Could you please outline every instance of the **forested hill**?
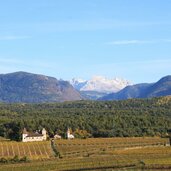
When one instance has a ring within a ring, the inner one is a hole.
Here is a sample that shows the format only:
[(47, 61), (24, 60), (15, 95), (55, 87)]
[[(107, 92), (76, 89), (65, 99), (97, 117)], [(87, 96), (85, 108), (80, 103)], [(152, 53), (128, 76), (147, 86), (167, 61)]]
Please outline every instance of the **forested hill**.
[(35, 74), (24, 72), (17, 72), (13, 73), (5, 74), (0, 74), (0, 101), (2, 102), (17, 103), (21, 102), (28, 103), (34, 103), (51, 102), (55, 102), (80, 100), (82, 99), (80, 95), (67, 81), (59, 80), (55, 78), (43, 75)]
[[(56, 103), (34, 104), (0, 104), (0, 136), (17, 140), (20, 139), (22, 129), (25, 127), (29, 130), (38, 130), (44, 127), (47, 129), (50, 136), (53, 136), (56, 131), (63, 136), (65, 132), (68, 127), (72, 128), (73, 131), (77, 131), (78, 137), (90, 136), (97, 137), (105, 137), (122, 136), (126, 137), (131, 136), (166, 136), (167, 131), (171, 128), (171, 97), (161, 97), (163, 98), (143, 99), (133, 99), (122, 101), (98, 101), (84, 101), (70, 102)], [(89, 134), (84, 135), (80, 134), (78, 130), (86, 130)]]

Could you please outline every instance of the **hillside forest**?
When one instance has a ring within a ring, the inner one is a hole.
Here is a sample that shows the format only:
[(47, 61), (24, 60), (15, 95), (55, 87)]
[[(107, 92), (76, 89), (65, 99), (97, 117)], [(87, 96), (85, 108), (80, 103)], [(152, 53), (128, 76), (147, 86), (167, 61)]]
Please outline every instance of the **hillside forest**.
[(20, 141), (21, 139), (21, 134), (24, 127), (30, 131), (41, 130), (43, 127), (47, 129), (49, 138), (53, 137), (56, 133), (60, 134), (64, 139), (67, 128), (71, 128), (76, 138), (99, 137), (128, 137), (151, 136), (159, 136), (163, 137), (167, 136), (169, 131), (171, 128), (171, 99), (168, 95), (168, 97), (164, 97), (148, 99), (132, 99), (120, 101), (78, 101), (74, 102), (52, 103), (31, 104), (21, 103), (12, 104), (0, 103), (0, 136), (13, 140)]

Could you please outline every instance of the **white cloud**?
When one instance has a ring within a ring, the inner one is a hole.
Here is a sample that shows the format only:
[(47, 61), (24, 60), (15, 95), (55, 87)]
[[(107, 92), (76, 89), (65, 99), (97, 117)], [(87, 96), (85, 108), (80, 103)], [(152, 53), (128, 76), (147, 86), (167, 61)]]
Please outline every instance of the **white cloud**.
[(171, 39), (163, 39), (149, 40), (138, 40), (134, 39), (136, 40), (118, 40), (105, 43), (105, 44), (112, 45), (123, 45), (138, 44), (149, 44), (164, 43), (171, 43)]
[(16, 40), (25, 39), (29, 39), (31, 37), (27, 36), (15, 36), (9, 35), (11, 36), (0, 36), (0, 40)]
[(108, 42), (105, 44), (114, 45), (123, 45), (134, 44), (138, 44), (147, 43), (147, 41), (135, 40), (118, 40), (116, 41)]

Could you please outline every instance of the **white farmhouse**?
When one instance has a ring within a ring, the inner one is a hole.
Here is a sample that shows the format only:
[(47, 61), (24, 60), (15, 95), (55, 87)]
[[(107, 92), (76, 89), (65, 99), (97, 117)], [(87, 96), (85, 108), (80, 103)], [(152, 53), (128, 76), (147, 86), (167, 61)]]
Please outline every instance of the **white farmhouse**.
[(47, 139), (47, 130), (46, 132), (45, 128), (43, 128), (41, 134), (37, 132), (33, 133), (28, 132), (25, 127), (22, 134), (22, 142), (28, 142), (39, 141), (43, 141)]
[(73, 134), (71, 134), (71, 132), (69, 128), (68, 127), (67, 134), (67, 139), (74, 139), (75, 138)]

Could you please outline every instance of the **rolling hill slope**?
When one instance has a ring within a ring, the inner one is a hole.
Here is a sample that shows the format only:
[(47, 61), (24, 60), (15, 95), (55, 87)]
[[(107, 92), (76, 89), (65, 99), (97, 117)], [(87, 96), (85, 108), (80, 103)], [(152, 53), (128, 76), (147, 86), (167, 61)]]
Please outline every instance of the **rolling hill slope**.
[(20, 102), (29, 103), (52, 102), (57, 102), (66, 101), (77, 100), (81, 100), (81, 95), (66, 81), (58, 80), (55, 78), (42, 75), (34, 74), (23, 72), (14, 72), (16, 73), (5, 74), (1, 74), (0, 77), (0, 101), (3, 102), (16, 103)]

